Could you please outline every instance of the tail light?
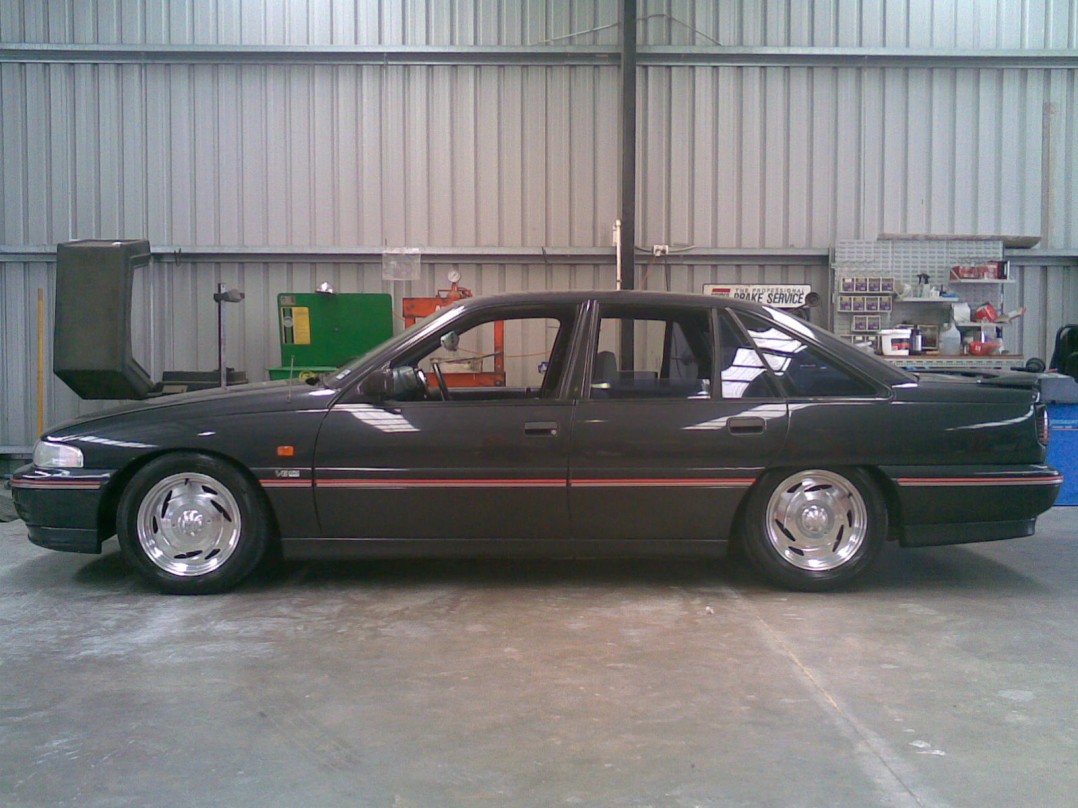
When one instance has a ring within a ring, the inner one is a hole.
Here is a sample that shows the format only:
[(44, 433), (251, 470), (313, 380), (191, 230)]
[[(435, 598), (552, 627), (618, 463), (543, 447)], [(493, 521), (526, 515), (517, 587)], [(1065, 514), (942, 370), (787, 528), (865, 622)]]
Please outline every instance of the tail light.
[(1035, 409), (1038, 441), (1045, 446), (1049, 443), (1050, 427), (1048, 410), (1045, 404), (1037, 404)]

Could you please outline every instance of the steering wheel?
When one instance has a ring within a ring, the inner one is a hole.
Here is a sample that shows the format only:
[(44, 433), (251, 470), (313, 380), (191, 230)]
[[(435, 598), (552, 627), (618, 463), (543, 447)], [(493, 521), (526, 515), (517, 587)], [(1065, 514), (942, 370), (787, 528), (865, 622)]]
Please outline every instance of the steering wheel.
[(429, 400), (431, 396), (426, 373), (420, 367), (414, 367), (413, 372), (417, 385), (416, 389), (422, 397), (421, 400)]
[(431, 362), (432, 367), (438, 383), (440, 393), (443, 401), (449, 401), (451, 397), (449, 391), (446, 381), (439, 362)]

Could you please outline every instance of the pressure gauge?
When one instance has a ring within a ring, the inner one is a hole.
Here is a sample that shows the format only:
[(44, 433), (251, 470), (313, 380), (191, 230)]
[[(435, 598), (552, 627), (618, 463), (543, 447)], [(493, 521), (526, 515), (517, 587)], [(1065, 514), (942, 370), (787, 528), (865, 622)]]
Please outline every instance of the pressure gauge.
[(457, 283), (461, 278), (461, 273), (457, 270), (453, 269), (448, 272), (448, 280), (452, 283)]

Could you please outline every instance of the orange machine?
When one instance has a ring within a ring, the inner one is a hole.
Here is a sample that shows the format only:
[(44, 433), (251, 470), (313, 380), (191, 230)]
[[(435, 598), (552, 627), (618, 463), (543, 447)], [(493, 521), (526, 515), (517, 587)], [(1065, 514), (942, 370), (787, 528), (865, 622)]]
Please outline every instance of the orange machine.
[[(494, 322), (493, 372), (444, 372), (447, 387), (460, 387), (505, 386), (506, 381), (504, 347), (504, 321)], [(410, 327), (419, 319), (429, 317), (442, 308), (460, 300), (472, 297), (472, 291), (459, 285), (454, 279), (449, 290), (438, 290), (437, 295), (432, 297), (413, 297), (403, 298), (402, 311), (405, 326)]]

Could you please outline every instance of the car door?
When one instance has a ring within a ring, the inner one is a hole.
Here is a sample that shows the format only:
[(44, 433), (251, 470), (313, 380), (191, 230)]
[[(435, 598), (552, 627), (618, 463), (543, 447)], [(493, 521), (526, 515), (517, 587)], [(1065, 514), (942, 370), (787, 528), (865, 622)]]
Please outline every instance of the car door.
[(600, 302), (592, 317), (582, 395), (574, 419), (570, 472), (570, 506), (575, 539), (710, 539), (727, 537), (736, 508), (755, 479), (782, 448), (788, 424), (787, 407), (762, 359), (736, 325), (709, 304), (657, 307), (649, 305)]
[[(886, 441), (878, 438), (884, 424), (898, 424), (913, 416), (909, 408), (893, 408), (891, 388), (857, 371), (816, 341), (816, 336), (795, 317), (780, 311), (772, 311), (770, 319), (756, 313), (742, 311), (735, 314), (735, 318), (758, 349), (774, 380), (786, 395), (790, 414), (790, 436), (785, 445), (781, 461), (784, 465), (825, 467), (852, 465), (874, 465), (890, 457), (883, 451)], [(908, 442), (909, 435), (899, 437), (898, 443)]]
[(569, 435), (572, 407), (564, 392), (565, 371), (578, 307), (562, 305), (483, 311), (453, 322), (451, 331), (433, 333), (425, 343), (391, 359), (388, 370), (398, 377), (418, 380), (410, 389), (407, 384), (380, 401), (361, 395), (362, 384), (331, 409), (320, 431), (316, 452), (316, 498), (322, 533), (328, 537), (407, 539), (565, 539), (568, 535), (567, 478)]

